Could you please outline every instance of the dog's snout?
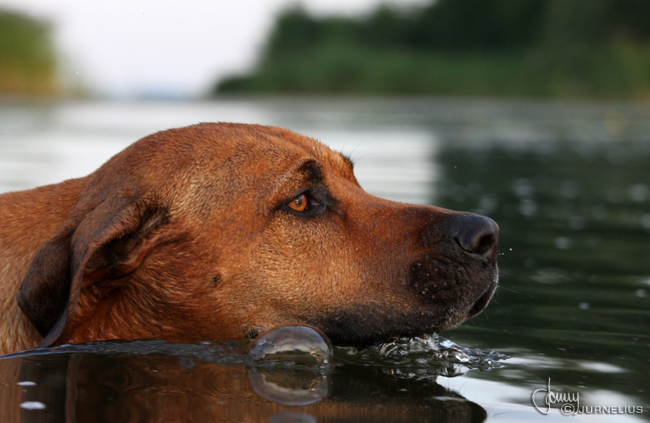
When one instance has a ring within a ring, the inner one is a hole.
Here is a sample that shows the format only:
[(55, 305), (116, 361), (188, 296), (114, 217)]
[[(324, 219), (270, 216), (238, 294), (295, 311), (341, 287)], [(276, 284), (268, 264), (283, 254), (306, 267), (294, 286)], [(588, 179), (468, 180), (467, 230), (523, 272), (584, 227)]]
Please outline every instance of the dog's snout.
[(478, 255), (493, 261), (496, 257), (499, 232), (499, 228), (495, 221), (487, 217), (473, 214), (459, 214), (454, 216), (451, 225), (451, 237), (456, 240), (461, 249), (469, 253)]
[(497, 249), (499, 233), (499, 227), (492, 219), (471, 213), (460, 213), (446, 210), (437, 214), (437, 219), (420, 234), (420, 239), (426, 251), (418, 260), (412, 263), (410, 268), (409, 283), (415, 294), (431, 311), (441, 307), (446, 313), (436, 325), (438, 330), (455, 326), (463, 320), (479, 313), (487, 306), (497, 286)]

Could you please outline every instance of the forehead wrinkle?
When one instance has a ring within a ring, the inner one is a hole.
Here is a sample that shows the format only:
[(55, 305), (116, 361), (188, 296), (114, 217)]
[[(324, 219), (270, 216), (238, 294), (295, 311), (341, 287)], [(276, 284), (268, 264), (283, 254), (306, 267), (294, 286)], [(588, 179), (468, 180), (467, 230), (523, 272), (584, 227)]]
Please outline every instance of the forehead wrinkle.
[[(302, 136), (298, 136), (297, 138), (283, 138), (281, 142), (288, 142), (303, 151), (308, 155), (317, 159), (323, 163), (328, 163), (332, 168), (337, 170), (347, 177), (353, 177), (353, 161), (347, 156), (337, 151), (332, 149), (327, 145), (319, 140), (314, 138)], [(305, 141), (309, 141), (308, 145)]]

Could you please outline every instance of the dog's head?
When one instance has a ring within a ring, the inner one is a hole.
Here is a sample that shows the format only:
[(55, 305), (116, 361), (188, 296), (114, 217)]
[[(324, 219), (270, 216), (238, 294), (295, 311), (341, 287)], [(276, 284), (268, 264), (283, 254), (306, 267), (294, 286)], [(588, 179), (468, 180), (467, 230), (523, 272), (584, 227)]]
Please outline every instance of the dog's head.
[(351, 161), (316, 141), (280, 128), (230, 124), (204, 124), (161, 132), (139, 140), (82, 181), (77, 203), (57, 233), (42, 247), (23, 280), (18, 300), (20, 307), (44, 337), (43, 345), (110, 339), (160, 338), (174, 342), (243, 340), (282, 323), (305, 323), (321, 328), (337, 344), (365, 344), (399, 335), (414, 335), (450, 328), (483, 310), (497, 286), (497, 226), (490, 218), (433, 207), (390, 202), (365, 193), (356, 181)]

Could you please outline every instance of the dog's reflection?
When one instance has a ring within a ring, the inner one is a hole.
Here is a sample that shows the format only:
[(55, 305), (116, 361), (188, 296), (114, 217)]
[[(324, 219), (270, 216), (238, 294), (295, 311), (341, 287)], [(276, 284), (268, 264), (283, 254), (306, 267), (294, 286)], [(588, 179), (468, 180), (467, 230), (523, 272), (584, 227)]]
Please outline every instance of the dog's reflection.
[(360, 421), (378, 422), (401, 421), (483, 422), (487, 416), (484, 409), (434, 382), (398, 379), (382, 373), (381, 369), (354, 365), (343, 365), (332, 368), (267, 368), (217, 364), (181, 357), (162, 355), (114, 355), (58, 353), (0, 359), (0, 421), (27, 422), (60, 422), (219, 421), (321, 422)]

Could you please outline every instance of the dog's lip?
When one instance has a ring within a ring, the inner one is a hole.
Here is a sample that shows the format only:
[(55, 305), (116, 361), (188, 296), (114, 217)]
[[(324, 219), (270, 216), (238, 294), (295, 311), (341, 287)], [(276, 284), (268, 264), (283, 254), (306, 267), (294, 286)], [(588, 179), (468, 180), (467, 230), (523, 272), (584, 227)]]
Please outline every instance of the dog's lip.
[(496, 290), (498, 284), (495, 280), (495, 282), (491, 283), (489, 287), (478, 297), (470, 309), (469, 308), (468, 317), (473, 317), (481, 313), (486, 307), (489, 303)]

